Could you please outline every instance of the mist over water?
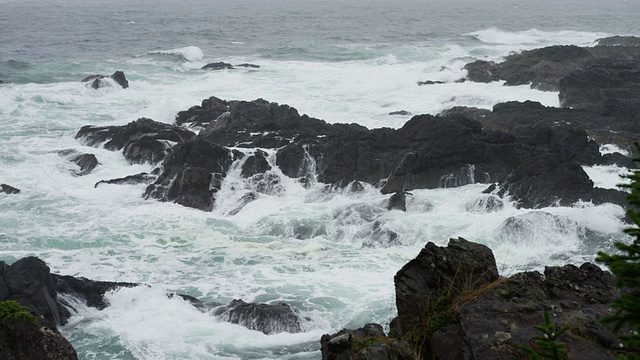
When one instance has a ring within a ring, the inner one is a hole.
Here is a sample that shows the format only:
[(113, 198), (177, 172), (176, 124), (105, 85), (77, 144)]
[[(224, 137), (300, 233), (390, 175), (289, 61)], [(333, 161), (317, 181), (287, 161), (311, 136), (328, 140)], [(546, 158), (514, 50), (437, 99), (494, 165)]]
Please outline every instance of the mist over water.
[[(129, 165), (120, 153), (87, 146), (73, 138), (82, 125), (123, 125), (142, 116), (171, 124), (176, 114), (213, 95), (226, 100), (263, 99), (293, 106), (302, 113), (331, 122), (355, 122), (368, 127), (401, 127), (411, 116), (388, 115), (395, 110), (434, 114), (456, 105), (490, 108), (499, 101), (530, 100), (557, 107), (557, 93), (532, 90), (527, 86), (505, 87), (500, 84), (455, 83), (465, 75), (462, 65), (475, 59), (498, 60), (511, 52), (557, 44), (591, 45), (600, 37), (616, 34), (640, 34), (640, 3), (629, 1), (555, 1), (467, 0), (447, 1), (309, 0), (185, 2), (163, 1), (0, 1), (0, 135), (0, 181), (22, 189), (19, 196), (0, 195), (0, 260), (12, 262), (29, 254), (43, 258), (54, 272), (101, 280), (139, 282), (152, 286), (117, 290), (107, 296), (111, 306), (102, 311), (83, 307), (62, 330), (84, 359), (318, 359), (320, 335), (371, 322), (388, 323), (395, 313), (393, 275), (429, 241), (444, 246), (452, 236), (487, 244), (494, 252), (501, 274), (593, 260), (596, 250), (611, 250), (613, 242), (624, 238), (623, 208), (613, 205), (579, 204), (533, 210), (519, 209), (507, 196), (501, 209), (487, 208), (486, 184), (410, 192), (406, 212), (385, 210), (388, 197), (369, 185), (361, 192), (331, 189), (319, 183), (307, 188), (273, 168), (273, 176), (280, 176), (281, 184), (235, 213), (241, 197), (261, 184), (239, 176), (239, 162), (224, 181), (213, 212), (203, 212), (174, 204), (142, 199), (144, 185), (94, 185), (97, 181), (152, 171), (152, 165)], [(287, 302), (309, 318), (302, 333), (268, 335), (224, 322), (209, 313), (202, 313), (168, 292), (181, 292), (203, 300), (226, 303), (234, 299), (270, 303)], [(101, 164), (87, 176), (73, 177), (74, 165), (55, 152), (66, 149), (95, 154)], [(114, 86), (94, 90), (79, 80), (95, 73), (108, 75), (123, 70), (131, 84), (127, 90)], [(612, 167), (584, 168), (596, 185), (613, 189), (627, 169)], [(207, 72), (198, 68), (216, 61), (259, 64), (262, 68)], [(418, 86), (417, 81), (442, 81), (446, 84)]]

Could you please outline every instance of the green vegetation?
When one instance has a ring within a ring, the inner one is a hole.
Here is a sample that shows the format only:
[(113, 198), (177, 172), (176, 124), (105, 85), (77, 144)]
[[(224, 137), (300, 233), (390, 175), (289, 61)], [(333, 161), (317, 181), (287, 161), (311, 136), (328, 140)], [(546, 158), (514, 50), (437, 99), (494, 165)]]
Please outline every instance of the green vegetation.
[(566, 344), (557, 341), (562, 334), (569, 329), (566, 327), (558, 329), (556, 324), (551, 322), (549, 314), (545, 310), (544, 315), (544, 325), (538, 325), (533, 327), (542, 333), (542, 336), (534, 336), (533, 341), (529, 346), (519, 346), (518, 349), (523, 353), (527, 355), (530, 360), (563, 360), (568, 359), (568, 353)]
[[(627, 334), (620, 336), (627, 350), (633, 352), (640, 352), (640, 170), (636, 170), (625, 177), (631, 180), (630, 184), (619, 185), (630, 190), (627, 199), (630, 205), (626, 212), (635, 225), (623, 230), (633, 238), (631, 245), (618, 241), (615, 245), (620, 252), (619, 254), (610, 254), (599, 252), (596, 261), (605, 264), (616, 277), (618, 286), (625, 291), (623, 295), (613, 301), (612, 306), (616, 309), (615, 313), (603, 319), (603, 322), (611, 324), (616, 332), (624, 328)], [(626, 359), (640, 360), (640, 353), (629, 355)], [(640, 144), (636, 143), (636, 148), (640, 154)], [(640, 163), (640, 155), (633, 160)]]
[(380, 344), (380, 345), (384, 344), (389, 345), (394, 340), (386, 337), (382, 337), (370, 336), (369, 337), (359, 338), (359, 339), (354, 337), (353, 344), (350, 350), (354, 355), (365, 349), (373, 345)]
[(28, 308), (21, 305), (16, 301), (12, 300), (8, 300), (6, 301), (0, 302), (0, 321), (4, 322), (15, 319), (21, 319), (27, 321), (38, 327), (38, 317), (32, 314), (31, 309)]

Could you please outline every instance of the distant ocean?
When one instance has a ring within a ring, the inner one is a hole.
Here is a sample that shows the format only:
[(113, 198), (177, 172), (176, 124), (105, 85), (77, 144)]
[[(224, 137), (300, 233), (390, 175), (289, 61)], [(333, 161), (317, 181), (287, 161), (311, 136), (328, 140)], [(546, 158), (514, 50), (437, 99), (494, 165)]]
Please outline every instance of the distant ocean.
[[(320, 335), (371, 322), (386, 324), (395, 314), (393, 275), (429, 241), (442, 245), (459, 236), (491, 246), (502, 275), (560, 264), (592, 261), (597, 250), (609, 250), (622, 236), (622, 208), (612, 205), (580, 204), (534, 210), (518, 209), (509, 201), (503, 210), (490, 213), (475, 212), (469, 205), (486, 185), (478, 184), (458, 188), (413, 191), (407, 213), (385, 210), (386, 196), (371, 188), (360, 194), (301, 187), (295, 180), (285, 180), (282, 196), (263, 196), (234, 216), (227, 215), (235, 200), (230, 189), (240, 175), (231, 171), (211, 213), (141, 198), (144, 185), (104, 185), (94, 189), (95, 182), (152, 170), (150, 165), (129, 165), (119, 152), (85, 146), (73, 137), (82, 125), (123, 125), (142, 116), (172, 124), (175, 114), (213, 96), (228, 100), (264, 99), (293, 106), (301, 112), (331, 123), (354, 122), (369, 127), (401, 127), (411, 116), (388, 115), (394, 111), (435, 114), (454, 106), (492, 107), (496, 102), (532, 100), (558, 107), (558, 93), (534, 91), (527, 86), (506, 87), (501, 84), (454, 83), (464, 76), (463, 65), (476, 59), (499, 60), (512, 52), (558, 44), (593, 45), (598, 38), (613, 35), (640, 35), (640, 0), (397, 0), (219, 0), (139, 0), (0, 0), (0, 150), (0, 181), (22, 189), (20, 195), (0, 195), (0, 260), (11, 262), (31, 254), (44, 259), (54, 272), (101, 280), (139, 282), (152, 286), (122, 289), (107, 295), (111, 306), (102, 311), (83, 307), (62, 330), (84, 359), (318, 359)], [(267, 335), (221, 321), (165, 294), (178, 291), (204, 300), (227, 303), (233, 299), (270, 303), (287, 302), (309, 318), (303, 333)], [(66, 148), (96, 155), (101, 164), (89, 175), (75, 178), (71, 173), (75, 166), (55, 152)], [(95, 90), (79, 81), (89, 74), (108, 74), (122, 69), (131, 83), (127, 90), (114, 86)], [(584, 168), (599, 187), (615, 187), (625, 170), (611, 165)], [(218, 61), (258, 64), (261, 68), (214, 71), (198, 70), (205, 64)], [(372, 223), (399, 235), (393, 245), (371, 241)], [(417, 81), (442, 81), (446, 84), (418, 86)]]

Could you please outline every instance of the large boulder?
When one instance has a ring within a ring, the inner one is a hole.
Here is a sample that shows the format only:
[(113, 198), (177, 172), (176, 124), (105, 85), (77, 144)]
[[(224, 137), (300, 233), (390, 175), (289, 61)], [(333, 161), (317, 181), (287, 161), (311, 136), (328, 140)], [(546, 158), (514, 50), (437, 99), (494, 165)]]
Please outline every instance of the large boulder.
[[(546, 267), (543, 275), (536, 271), (519, 273), (507, 278), (499, 278), (492, 252), (487, 247), (460, 239), (452, 240), (446, 248), (429, 243), (416, 258), (405, 265), (396, 275), (395, 280), (398, 317), (390, 324), (394, 337), (408, 339), (412, 346), (424, 350), (421, 358), (447, 360), (498, 359), (516, 359), (522, 357), (517, 347), (530, 344), (540, 333), (533, 327), (542, 324), (544, 312), (550, 312), (553, 322), (569, 329), (559, 340), (566, 343), (572, 358), (590, 360), (615, 358), (615, 353), (622, 350), (619, 341), (608, 325), (601, 323), (600, 318), (610, 314), (611, 301), (621, 295), (611, 274), (590, 263), (580, 266)], [(350, 338), (326, 338), (322, 345), (342, 345)]]
[(498, 280), (498, 272), (493, 254), (489, 248), (483, 245), (470, 242), (461, 238), (450, 240), (447, 247), (440, 247), (430, 242), (421, 251), (419, 255), (404, 266), (396, 275), (394, 279), (396, 294), (396, 304), (398, 312), (397, 331), (400, 336), (411, 334), (418, 328), (422, 326), (427, 326), (430, 314), (446, 304), (454, 301), (462, 294), (481, 288)]
[(13, 300), (33, 310), (38, 316), (42, 316), (44, 324), (50, 328), (66, 324), (74, 309), (73, 304), (58, 296), (63, 295), (70, 296), (83, 302), (87, 305), (101, 309), (105, 307), (104, 296), (106, 292), (122, 286), (135, 286), (135, 284), (127, 283), (102, 282), (85, 279), (51, 274), (48, 266), (41, 260), (35, 257), (25, 257), (10, 265), (0, 261), (0, 301)]
[(175, 121), (177, 125), (190, 124), (196, 126), (205, 126), (216, 120), (221, 115), (227, 112), (229, 104), (228, 102), (213, 96), (202, 101), (201, 105), (194, 106), (187, 110), (178, 112)]
[(221, 183), (233, 161), (243, 155), (240, 153), (231, 151), (212, 142), (205, 136), (199, 135), (193, 139), (178, 145), (174, 149), (163, 162), (163, 172), (154, 183), (148, 186), (144, 194), (145, 198), (153, 198), (158, 200), (175, 202), (181, 205), (207, 211), (212, 211), (215, 200), (215, 195), (221, 187)]
[(109, 86), (109, 85), (104, 79), (108, 77), (109, 78), (125, 89), (129, 87), (129, 83), (125, 75), (122, 71), (115, 71), (112, 75), (108, 76), (100, 75), (100, 74), (88, 76), (81, 80), (84, 84), (85, 82), (90, 83), (92, 88), (96, 89)]
[(234, 324), (238, 324), (253, 330), (259, 331), (269, 335), (283, 332), (294, 333), (298, 333), (302, 331), (301, 325), (303, 321), (301, 318), (298, 310), (284, 303), (274, 305), (257, 303), (247, 303), (238, 299), (233, 301), (229, 304), (215, 309), (214, 313), (223, 320)]
[(173, 145), (185, 142), (196, 135), (192, 132), (179, 127), (154, 121), (147, 118), (141, 118), (123, 126), (117, 126), (97, 127), (88, 125), (81, 128), (76, 135), (76, 139), (81, 139), (88, 146), (102, 146), (110, 151), (123, 150), (124, 157), (132, 164), (150, 163), (154, 164), (162, 161)]
[(78, 360), (77, 353), (70, 343), (59, 333), (57, 329), (44, 326), (36, 326), (28, 321), (21, 319), (15, 319), (6, 321), (0, 321), (0, 358), (4, 360), (23, 360), (27, 359), (40, 360)]
[(11, 194), (16, 194), (20, 193), (21, 190), (10, 185), (6, 184), (0, 184), (0, 193)]

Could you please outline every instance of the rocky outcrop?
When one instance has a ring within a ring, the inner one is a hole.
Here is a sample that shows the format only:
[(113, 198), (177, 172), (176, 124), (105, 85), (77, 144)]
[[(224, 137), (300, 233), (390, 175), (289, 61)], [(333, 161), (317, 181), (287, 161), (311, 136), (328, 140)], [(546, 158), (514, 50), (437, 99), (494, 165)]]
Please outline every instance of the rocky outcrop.
[[(640, 61), (604, 59), (600, 59), (583, 64), (579, 69), (568, 73), (560, 82), (560, 92), (559, 97), (561, 106), (584, 109), (600, 113), (626, 117), (635, 117), (640, 115)], [(636, 125), (636, 130), (640, 131), (640, 125)]]
[(73, 305), (58, 296), (62, 294), (71, 296), (82, 301), (89, 306), (100, 308), (104, 308), (106, 304), (103, 297), (106, 292), (122, 286), (136, 286), (135, 284), (94, 281), (82, 278), (76, 278), (51, 274), (48, 266), (41, 260), (35, 257), (28, 257), (20, 259), (10, 266), (0, 261), (0, 301), (13, 300), (33, 310), (38, 316), (42, 316), (42, 322), (48, 327), (54, 329), (59, 325), (65, 325), (74, 310)]
[(70, 161), (74, 163), (80, 167), (79, 171), (75, 170), (71, 172), (77, 176), (83, 176), (89, 174), (99, 163), (95, 155), (93, 154), (80, 154), (70, 157)]
[(522, 357), (517, 347), (529, 344), (538, 334), (534, 327), (542, 323), (544, 311), (550, 313), (554, 323), (570, 329), (559, 339), (569, 347), (572, 358), (590, 360), (615, 358), (616, 352), (623, 351), (615, 334), (599, 320), (610, 313), (610, 302), (621, 294), (615, 287), (615, 277), (595, 265), (586, 263), (579, 267), (572, 265), (545, 268), (544, 274), (535, 271), (519, 273), (507, 278), (499, 278), (493, 253), (486, 246), (459, 239), (451, 239), (447, 247), (439, 247), (429, 242), (416, 258), (405, 265), (395, 276), (396, 302), (398, 317), (391, 322), (391, 336), (386, 337), (380, 325), (370, 324), (356, 330), (344, 330), (332, 335), (324, 335), (321, 340), (322, 359), (428, 359), (453, 360), (494, 359), (516, 359)]
[[(611, 37), (613, 38), (601, 39), (598, 46), (590, 47), (580, 47), (572, 45), (564, 46), (559, 45), (525, 51), (507, 56), (502, 62), (498, 63), (479, 60), (466, 64), (464, 68), (467, 72), (467, 78), (472, 81), (479, 82), (505, 81), (505, 85), (519, 85), (530, 84), (531, 88), (546, 91), (559, 91), (559, 80), (586, 63), (595, 59), (640, 60), (640, 47), (636, 46), (637, 40), (633, 38)], [(618, 46), (604, 46), (609, 44)]]
[(532, 341), (533, 335), (539, 335), (532, 326), (542, 323), (543, 311), (548, 311), (559, 326), (567, 326), (570, 330), (560, 339), (569, 347), (572, 358), (581, 359), (615, 359), (615, 353), (620, 350), (619, 342), (608, 326), (601, 324), (599, 320), (604, 316), (609, 314), (610, 302), (620, 294), (615, 288), (615, 278), (609, 273), (592, 264), (586, 263), (579, 267), (568, 265), (561, 267), (547, 267), (543, 274), (536, 272), (525, 272), (511, 276), (507, 281), (492, 288), (481, 295), (474, 301), (460, 308), (457, 314), (459, 320), (440, 332), (457, 335), (452, 337), (436, 336), (431, 345), (437, 348), (447, 347), (452, 353), (460, 354), (463, 356), (449, 359), (482, 359), (515, 358), (519, 355), (514, 344), (525, 345)]
[(632, 36), (610, 36), (612, 37), (601, 38), (597, 40), (598, 45), (605, 46), (619, 46), (636, 47), (640, 47), (640, 37)]
[(148, 185), (152, 183), (157, 179), (157, 175), (154, 175), (143, 172), (143, 173), (127, 176), (126, 177), (99, 181), (94, 186), (95, 189), (101, 184), (131, 185), (144, 184)]
[[(538, 120), (553, 111), (571, 111), (560, 109), (553, 110), (532, 102), (497, 105), (494, 112), (477, 114), (483, 123), (492, 123), (497, 130), (501, 126), (512, 133), (484, 130), (482, 124), (469, 118), (463, 111), (451, 112), (444, 116), (417, 115), (398, 130), (385, 128), (369, 130), (356, 124), (332, 124), (300, 114), (293, 108), (258, 99), (254, 101), (224, 101), (212, 96), (201, 104), (177, 115), (176, 123), (193, 124), (205, 127), (192, 141), (179, 145), (165, 161), (163, 174), (148, 188), (145, 196), (207, 210), (213, 207), (215, 195), (232, 161), (243, 156), (229, 151), (223, 147), (276, 148), (275, 163), (285, 176), (308, 179), (343, 188), (354, 181), (366, 182), (380, 187), (383, 193), (395, 193), (420, 188), (452, 187), (481, 182), (497, 182), (504, 186), (517, 168), (531, 159), (556, 159), (561, 166), (592, 165), (603, 162), (596, 143), (588, 139), (586, 132), (571, 124)], [(271, 165), (263, 154), (257, 152), (244, 162), (242, 176), (260, 182), (281, 180), (277, 175), (268, 173)], [(596, 191), (592, 186), (581, 198), (601, 198), (588, 193)], [(520, 113), (524, 120), (508, 122)], [(548, 195), (561, 198), (565, 193), (552, 193)], [(601, 117), (593, 120), (605, 123)], [(523, 204), (531, 204), (523, 197)], [(576, 120), (581, 114), (572, 114)], [(256, 188), (255, 191), (269, 193)]]
[(500, 64), (480, 60), (467, 64), (464, 68), (468, 73), (468, 80), (479, 82), (487, 82), (505, 80), (505, 85), (519, 85), (530, 84), (532, 88), (547, 91), (557, 91), (560, 78), (586, 61), (595, 58), (590, 52), (583, 48), (575, 46), (552, 46), (543, 48), (523, 51), (522, 53), (510, 55)]
[(21, 319), (15, 319), (6, 321), (0, 321), (0, 358), (4, 360), (22, 360), (26, 359), (49, 360), (78, 360), (77, 353), (70, 343), (54, 328), (50, 328), (46, 326), (36, 326), (28, 321)]
[(20, 192), (21, 190), (10, 185), (4, 184), (0, 184), (0, 193), (11, 194), (9, 195), (21, 193)]
[(478, 289), (498, 280), (498, 273), (493, 255), (490, 249), (485, 246), (460, 238), (451, 239), (447, 248), (439, 247), (432, 243), (427, 244), (416, 258), (405, 265), (396, 275), (394, 279), (396, 294), (396, 306), (398, 310), (397, 328), (398, 334), (408, 334), (429, 321), (429, 314), (448, 301), (453, 302), (460, 294)]
[(618, 154), (615, 159), (605, 159), (599, 155), (597, 143), (603, 144), (615, 144), (624, 149), (631, 150), (640, 133), (638, 122), (633, 119), (619, 116), (607, 115), (586, 110), (550, 107), (546, 107), (537, 102), (529, 101), (522, 102), (513, 101), (494, 105), (492, 111), (473, 108), (456, 107), (442, 113), (444, 117), (452, 114), (466, 117), (479, 121), (485, 131), (497, 131), (511, 133), (517, 136), (526, 143), (540, 149), (546, 147), (551, 152), (558, 150), (563, 154), (563, 161), (570, 160), (575, 160), (584, 165), (604, 164), (612, 162), (624, 166), (630, 164), (630, 158)]
[[(107, 82), (104, 80), (107, 76), (96, 74), (98, 75), (92, 75), (88, 76), (81, 80), (81, 82), (90, 82), (92, 88), (96, 89), (109, 86)], [(129, 88), (129, 83), (125, 75), (122, 71), (116, 71), (111, 75), (107, 77), (114, 81), (123, 88)]]
[(81, 128), (76, 135), (76, 139), (80, 139), (90, 146), (102, 146), (110, 151), (122, 150), (125, 157), (130, 163), (135, 164), (149, 163), (154, 164), (162, 161), (172, 146), (177, 143), (182, 143), (194, 137), (194, 133), (182, 128), (154, 121), (147, 118), (141, 118), (124, 126), (97, 127), (88, 125)]
[(172, 152), (163, 162), (163, 172), (154, 183), (148, 186), (144, 194), (145, 198), (153, 198), (158, 200), (175, 202), (181, 205), (207, 211), (212, 211), (215, 200), (215, 194), (221, 189), (221, 183), (233, 161), (243, 155), (238, 152), (233, 152), (212, 142), (210, 138), (201, 134), (196, 137), (184, 143), (177, 145)]
[(381, 325), (377, 324), (368, 324), (363, 327), (355, 330), (344, 329), (337, 333), (331, 335), (327, 334), (323, 335), (321, 339), (321, 351), (323, 360), (414, 360), (418, 358), (413, 349), (407, 342), (386, 337)]

